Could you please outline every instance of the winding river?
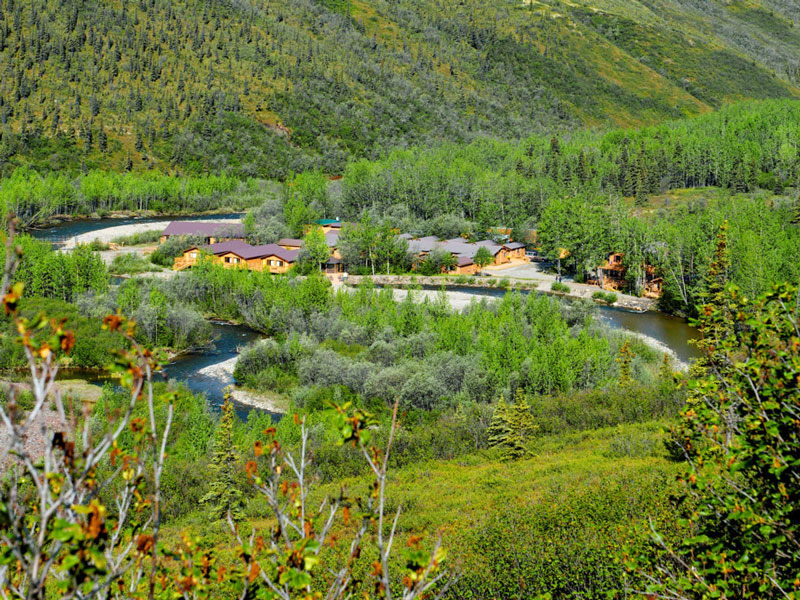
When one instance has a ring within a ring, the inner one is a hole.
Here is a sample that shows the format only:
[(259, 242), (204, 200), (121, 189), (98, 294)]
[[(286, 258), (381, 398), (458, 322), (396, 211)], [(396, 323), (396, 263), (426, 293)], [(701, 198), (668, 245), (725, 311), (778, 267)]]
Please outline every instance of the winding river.
[[(222, 404), (224, 387), (233, 383), (232, 377), (218, 369), (209, 368), (234, 358), (239, 348), (259, 338), (260, 334), (245, 327), (215, 322), (212, 326), (215, 340), (213, 349), (181, 356), (166, 368), (166, 377), (184, 381), (192, 391), (206, 395), (212, 407), (217, 407)], [(610, 326), (633, 332), (644, 337), (656, 346), (666, 347), (673, 351), (679, 360), (686, 363), (698, 355), (697, 350), (689, 341), (698, 337), (698, 332), (682, 319), (652, 312), (638, 314), (611, 307), (598, 306), (598, 317)], [(74, 236), (120, 225), (168, 220), (169, 217), (160, 216), (149, 218), (116, 218), (67, 222), (52, 227), (30, 232), (34, 237), (52, 243), (57, 246)], [(448, 288), (453, 291), (477, 296), (500, 297), (506, 292), (498, 289)], [(178, 218), (188, 220), (208, 220), (238, 218), (238, 214), (222, 215), (182, 216)], [(244, 419), (252, 408), (238, 404), (236, 412)]]

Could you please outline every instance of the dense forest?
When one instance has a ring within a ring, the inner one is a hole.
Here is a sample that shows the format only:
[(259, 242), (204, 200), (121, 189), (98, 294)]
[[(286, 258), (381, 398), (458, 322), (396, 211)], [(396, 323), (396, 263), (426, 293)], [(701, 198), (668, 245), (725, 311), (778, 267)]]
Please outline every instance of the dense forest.
[(375, 1), (188, 2), (181, 0), (98, 1), (3, 0), (0, 6), (0, 173), (28, 163), (40, 170), (149, 169), (223, 173), (283, 179), (293, 172), (316, 168), (336, 174), (351, 157), (377, 158), (389, 149), (446, 141), (467, 142), (487, 135), (516, 139), (534, 132), (572, 129), (581, 125), (638, 125), (705, 112), (747, 98), (797, 97), (800, 32), (794, 25), (800, 10), (795, 0), (699, 4), (686, 0), (605, 3), (601, 11), (588, 2), (471, 0), (455, 4), (435, 0)]

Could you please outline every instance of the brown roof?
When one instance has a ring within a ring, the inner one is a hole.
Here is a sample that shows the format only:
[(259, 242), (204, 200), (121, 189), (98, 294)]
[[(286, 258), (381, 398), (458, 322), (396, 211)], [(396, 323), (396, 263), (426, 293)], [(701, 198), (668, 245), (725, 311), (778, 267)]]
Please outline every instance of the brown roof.
[(526, 245), (522, 243), (518, 242), (509, 242), (502, 245), (509, 250), (514, 250), (524, 248), (526, 247)]
[(203, 247), (217, 256), (229, 253), (235, 254), (241, 258), (247, 260), (275, 256), (287, 262), (295, 262), (299, 251), (295, 250), (288, 250), (276, 244), (269, 244), (257, 246), (252, 246), (243, 241), (233, 240), (235, 241), (222, 242)]
[(283, 238), (278, 241), (278, 245), (283, 246), (302, 247), (304, 243), (302, 239), (292, 238)]
[(470, 265), (474, 264), (474, 260), (471, 258), (464, 256), (457, 256), (456, 258), (458, 266), (461, 267)]
[(330, 231), (325, 234), (327, 245), (332, 248), (337, 246), (338, 242), (339, 232), (337, 231)]
[(202, 221), (177, 221), (169, 223), (161, 235), (168, 236), (175, 236), (198, 235), (205, 237), (213, 237), (221, 233), (232, 233), (238, 236), (244, 236), (244, 226), (240, 223), (233, 223)]

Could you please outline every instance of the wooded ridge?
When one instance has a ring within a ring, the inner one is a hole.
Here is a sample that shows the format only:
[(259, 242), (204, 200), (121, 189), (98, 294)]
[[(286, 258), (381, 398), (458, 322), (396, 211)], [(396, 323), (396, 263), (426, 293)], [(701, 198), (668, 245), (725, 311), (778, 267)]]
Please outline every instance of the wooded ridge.
[(27, 162), (41, 169), (160, 169), (280, 178), (312, 167), (336, 173), (350, 157), (376, 158), (387, 149), (447, 141), (466, 142), (486, 135), (514, 138), (546, 130), (570, 130), (582, 125), (640, 125), (701, 113), (744, 98), (798, 97), (800, 32), (793, 24), (800, 12), (797, 0), (697, 4), (688, 0), (608, 2), (600, 9), (587, 2), (465, 0), (456, 4), (433, 0), (324, 0), (229, 2), (170, 0), (109, 1), (83, 0), (1, 0), (0, 5), (0, 174)]

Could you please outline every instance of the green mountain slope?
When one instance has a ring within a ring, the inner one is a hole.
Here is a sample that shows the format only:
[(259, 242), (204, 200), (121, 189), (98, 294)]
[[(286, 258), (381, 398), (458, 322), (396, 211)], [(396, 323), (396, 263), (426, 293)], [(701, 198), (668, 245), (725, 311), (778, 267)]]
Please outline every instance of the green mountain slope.
[(311, 167), (339, 173), (348, 157), (376, 157), (388, 148), (448, 140), (466, 141), (485, 135), (515, 138), (538, 131), (590, 125), (638, 125), (704, 112), (739, 99), (800, 96), (800, 31), (790, 17), (800, 15), (799, 0), (720, 1), (670, 0), (545, 1), (477, 0), (198, 0), (0, 0), (0, 174), (26, 163), (41, 169), (156, 169), (279, 177)]

